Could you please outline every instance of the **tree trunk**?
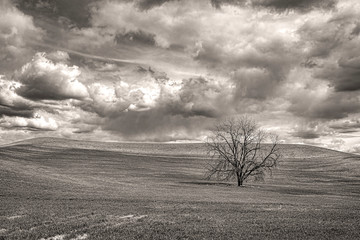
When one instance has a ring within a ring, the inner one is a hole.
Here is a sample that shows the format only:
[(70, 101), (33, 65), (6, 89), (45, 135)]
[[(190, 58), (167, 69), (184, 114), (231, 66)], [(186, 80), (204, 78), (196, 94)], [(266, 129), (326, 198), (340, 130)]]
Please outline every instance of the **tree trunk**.
[(238, 186), (242, 186), (243, 184), (243, 180), (240, 174), (237, 175), (237, 181), (238, 179), (237, 183), (238, 181)]

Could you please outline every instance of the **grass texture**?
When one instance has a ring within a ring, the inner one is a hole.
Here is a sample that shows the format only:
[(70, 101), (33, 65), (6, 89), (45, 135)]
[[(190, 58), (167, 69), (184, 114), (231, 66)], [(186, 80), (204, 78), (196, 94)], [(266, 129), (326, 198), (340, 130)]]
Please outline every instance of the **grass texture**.
[(77, 141), (53, 138), (36, 138), (0, 147), (0, 239), (149, 239), (360, 239), (360, 160), (359, 156), (311, 146), (299, 145), (281, 145), (283, 158), (266, 182), (246, 182), (244, 187), (237, 187), (235, 183), (204, 181), (205, 165), (211, 161), (207, 158), (202, 144), (109, 143)]

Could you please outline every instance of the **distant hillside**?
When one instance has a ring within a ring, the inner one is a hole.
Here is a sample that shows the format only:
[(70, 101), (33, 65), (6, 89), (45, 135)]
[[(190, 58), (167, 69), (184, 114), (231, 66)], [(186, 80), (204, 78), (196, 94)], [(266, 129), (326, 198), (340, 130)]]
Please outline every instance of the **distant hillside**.
[[(88, 149), (110, 151), (116, 151), (124, 153), (142, 154), (149, 155), (155, 155), (198, 156), (202, 156), (206, 155), (206, 150), (203, 143), (152, 143), (130, 142), (107, 142), (87, 141), (56, 138), (43, 137), (41, 138), (34, 138), (16, 142), (4, 146), (13, 146), (18, 145), (32, 147), (44, 147), (57, 149), (66, 148)], [(356, 157), (356, 155), (351, 154), (314, 146), (298, 144), (282, 144), (279, 145), (284, 158), (310, 158), (315, 157), (338, 156), (351, 156)]]
[[(12, 165), (12, 170), (16, 164), (18, 171), (28, 172), (27, 166), (36, 172), (40, 169), (47, 169), (57, 176), (59, 174), (70, 174), (71, 179), (76, 179), (72, 172), (82, 172), (85, 176), (90, 173), (103, 172), (107, 174), (117, 169), (125, 176), (149, 176), (153, 180), (164, 177), (172, 181), (187, 181), (204, 180), (205, 166), (211, 161), (206, 154), (204, 143), (123, 143), (83, 141), (55, 138), (34, 138), (0, 147), (0, 158), (4, 167)], [(284, 144), (280, 146), (283, 157), (279, 162), (278, 166), (273, 172), (273, 177), (266, 182), (277, 184), (283, 184), (292, 182), (292, 184), (305, 183), (312, 183), (314, 188), (319, 182), (349, 182), (354, 181), (358, 184), (360, 173), (360, 158), (356, 155), (313, 146)], [(340, 188), (355, 187), (360, 187), (347, 185)]]
[[(43, 164), (50, 166), (54, 165), (79, 167), (81, 163), (86, 168), (87, 163), (105, 164), (114, 160), (114, 164), (127, 163), (122, 171), (129, 169), (139, 175), (143, 174), (141, 169), (133, 169), (134, 166), (146, 166), (153, 164), (146, 174), (166, 174), (166, 171), (187, 173), (196, 172), (195, 179), (202, 179), (205, 171), (205, 166), (212, 160), (209, 160), (203, 143), (139, 143), (135, 142), (131, 143), (106, 142), (84, 141), (56, 138), (35, 138), (17, 142), (0, 147), (0, 159), (6, 159), (17, 162), (21, 159), (20, 165), (23, 161), (36, 163), (39, 167)], [(283, 180), (290, 181), (305, 181), (306, 179), (310, 182), (316, 179), (322, 179), (325, 181), (335, 178), (343, 179), (349, 177), (356, 177), (360, 176), (360, 160), (359, 156), (351, 154), (308, 145), (283, 144), (280, 145), (282, 156), (283, 156), (274, 172), (274, 176), (271, 181), (276, 182)], [(166, 163), (169, 169), (163, 169), (164, 159), (168, 159)], [(187, 166), (182, 166), (186, 159), (188, 164)]]

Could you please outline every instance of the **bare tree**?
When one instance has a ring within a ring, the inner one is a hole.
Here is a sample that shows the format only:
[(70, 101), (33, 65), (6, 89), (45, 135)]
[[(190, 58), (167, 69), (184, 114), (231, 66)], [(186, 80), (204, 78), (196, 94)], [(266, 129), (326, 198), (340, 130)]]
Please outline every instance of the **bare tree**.
[(265, 172), (270, 171), (275, 166), (280, 156), (278, 145), (278, 137), (275, 135), (269, 134), (264, 131), (260, 130), (254, 120), (253, 120), (245, 116), (235, 119), (228, 119), (216, 125), (211, 135), (206, 142), (208, 153), (216, 161), (210, 167), (207, 178), (215, 177), (220, 180), (230, 180), (232, 177), (237, 179), (238, 186), (242, 186), (245, 180), (252, 176), (258, 179), (263, 179)]

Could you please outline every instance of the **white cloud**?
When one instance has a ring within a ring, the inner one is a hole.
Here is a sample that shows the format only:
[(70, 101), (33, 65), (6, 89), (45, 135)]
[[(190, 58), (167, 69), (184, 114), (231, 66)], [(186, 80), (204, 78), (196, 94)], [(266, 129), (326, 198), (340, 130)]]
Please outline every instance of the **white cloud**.
[[(81, 73), (77, 66), (69, 66), (63, 62), (55, 63), (48, 59), (47, 58), (46, 53), (37, 53), (32, 60), (32, 61), (26, 64), (16, 73), (15, 78), (22, 84), (20, 88), (17, 89), (17, 93), (22, 96), (31, 99), (53, 99), (57, 100), (73, 98), (81, 99), (87, 97), (88, 94), (86, 86), (78, 80)], [(62, 55), (60, 51), (58, 54)]]
[(0, 104), (3, 105), (12, 107), (21, 106), (25, 106), (29, 104), (29, 101), (16, 94), (16, 90), (22, 85), (19, 82), (8, 80), (2, 75), (0, 75)]
[(37, 115), (37, 116), (33, 118), (13, 117), (4, 116), (0, 121), (0, 126), (4, 128), (11, 128), (9, 129), (18, 128), (30, 130), (44, 130), (53, 131), (58, 129), (58, 125), (54, 119), (52, 118), (46, 118), (42, 116)]
[(115, 89), (113, 86), (109, 86), (99, 83), (94, 83), (89, 86), (89, 94), (91, 99), (90, 102), (86, 102), (82, 107), (91, 111), (94, 111), (102, 117), (111, 117), (119, 115), (129, 107), (130, 103), (121, 98), (116, 95)]

